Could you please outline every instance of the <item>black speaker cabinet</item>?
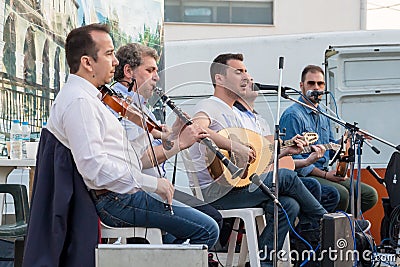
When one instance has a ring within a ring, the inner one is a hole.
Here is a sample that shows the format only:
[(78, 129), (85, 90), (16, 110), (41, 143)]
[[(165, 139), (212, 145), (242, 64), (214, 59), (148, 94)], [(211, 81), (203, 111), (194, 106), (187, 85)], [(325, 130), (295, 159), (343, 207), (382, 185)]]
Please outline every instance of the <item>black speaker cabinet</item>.
[(321, 224), (321, 252), (319, 255), (321, 263), (322, 262), (321, 266), (328, 267), (352, 267), (355, 259), (357, 259), (357, 253), (354, 249), (354, 245), (349, 218), (352, 219), (352, 215), (347, 216), (341, 213), (330, 213), (323, 216)]

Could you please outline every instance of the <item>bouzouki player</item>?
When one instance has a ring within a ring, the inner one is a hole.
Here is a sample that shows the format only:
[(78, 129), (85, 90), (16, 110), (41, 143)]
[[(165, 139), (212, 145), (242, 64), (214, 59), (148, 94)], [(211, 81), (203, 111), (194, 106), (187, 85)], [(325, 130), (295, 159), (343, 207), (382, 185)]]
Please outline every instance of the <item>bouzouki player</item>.
[[(210, 98), (200, 101), (195, 107), (194, 122), (198, 124), (209, 133), (211, 138), (219, 148), (239, 154), (247, 161), (256, 156), (253, 150), (247, 146), (229, 139), (218, 134), (218, 131), (228, 127), (243, 128), (241, 120), (233, 110), (233, 103), (245, 93), (251, 79), (243, 62), (243, 54), (221, 54), (215, 58), (210, 67), (210, 73), (215, 92)], [(203, 193), (204, 199), (217, 208), (228, 209), (255, 207), (262, 206), (267, 214), (271, 214), (273, 210), (273, 202), (259, 189), (250, 192), (247, 187), (241, 188), (234, 188), (228, 184), (224, 185), (214, 180), (209, 174), (205, 157), (206, 148), (202, 145), (195, 143), (190, 149), (191, 162), (194, 170), (188, 170), (197, 176)], [(303, 184), (294, 172), (283, 168), (279, 173), (279, 188), (280, 202), (287, 212), (292, 223), (299, 214), (300, 208), (302, 211), (302, 220), (307, 220), (311, 222), (316, 222), (326, 213), (324, 209)], [(273, 248), (273, 216), (266, 216), (268, 225), (261, 234), (259, 240), (259, 249)], [(281, 249), (287, 232), (289, 228), (285, 217), (280, 210), (279, 218), (278, 249)], [(299, 138), (294, 138), (296, 145), (288, 148), (288, 153), (300, 152), (307, 143)], [(272, 266), (268, 253), (270, 251), (261, 251), (260, 257), (267, 256), (261, 262), (261, 266)], [(269, 188), (272, 181), (272, 173), (259, 176)]]

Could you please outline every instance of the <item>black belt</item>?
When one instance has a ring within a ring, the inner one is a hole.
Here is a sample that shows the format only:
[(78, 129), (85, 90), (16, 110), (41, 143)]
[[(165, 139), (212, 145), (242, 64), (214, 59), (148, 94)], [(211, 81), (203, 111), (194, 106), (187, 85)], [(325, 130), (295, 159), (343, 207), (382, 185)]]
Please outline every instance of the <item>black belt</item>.
[(105, 194), (109, 192), (110, 192), (110, 191), (106, 189), (102, 189), (98, 190), (91, 189), (90, 191), (89, 189), (89, 193), (92, 199), (94, 200), (98, 200), (100, 196)]

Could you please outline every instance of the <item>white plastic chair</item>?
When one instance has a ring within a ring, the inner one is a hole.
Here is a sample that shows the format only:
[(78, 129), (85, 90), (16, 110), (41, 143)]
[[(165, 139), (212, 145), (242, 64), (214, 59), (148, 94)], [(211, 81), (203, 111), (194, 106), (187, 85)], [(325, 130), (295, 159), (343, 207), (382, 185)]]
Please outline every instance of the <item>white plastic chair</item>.
[[(238, 232), (236, 231), (239, 227), (241, 219), (244, 223), (245, 234), (242, 235), (242, 241), (241, 248), (238, 261), (238, 266), (244, 266), (247, 258), (247, 253), (250, 261), (250, 266), (260, 266), (259, 257), (258, 241), (258, 237), (257, 233), (260, 232), (265, 228), (264, 212), (262, 208), (249, 208), (245, 209), (241, 209), (219, 210), (223, 218), (236, 218), (234, 224), (229, 240), (228, 251), (226, 266), (232, 266), (234, 257)], [(257, 231), (257, 226), (258, 228), (258, 232)]]
[[(244, 226), (245, 234), (242, 235), (242, 243), (238, 262), (238, 266), (244, 266), (248, 255), (249, 255), (250, 266), (260, 267), (259, 259), (258, 238), (258, 232), (262, 232), (265, 227), (264, 210), (261, 208), (246, 208), (244, 209), (238, 209), (218, 210), (221, 214), (223, 218), (236, 218), (234, 224), (229, 240), (227, 260), (225, 266), (229, 267), (233, 265), (233, 260), (235, 253), (236, 244), (238, 235), (238, 231), (234, 231), (239, 229), (239, 225), (241, 220), (244, 222)], [(197, 194), (196, 197), (202, 197), (202, 195)]]
[(162, 239), (162, 233), (160, 229), (156, 228), (132, 227), (112, 227), (105, 224), (101, 221), (101, 238), (116, 238), (119, 240), (114, 244), (122, 243), (126, 243), (126, 238), (137, 237), (143, 238), (147, 240), (151, 244), (163, 244)]
[[(223, 218), (236, 218), (234, 224), (229, 240), (227, 260), (225, 266), (229, 267), (233, 266), (233, 261), (238, 233), (236, 230), (239, 229), (240, 220), (244, 221), (244, 226), (245, 234), (242, 235), (242, 242), (237, 267), (245, 266), (246, 260), (248, 254), (251, 267), (260, 267), (258, 243), (258, 233), (261, 233), (265, 227), (265, 223), (264, 210), (261, 208), (243, 208), (245, 209), (240, 209), (218, 210), (221, 214)], [(193, 195), (203, 201), (204, 199), (201, 191), (196, 173), (189, 171), (187, 174), (189, 178), (191, 188)], [(283, 248), (285, 250), (290, 253), (289, 240), (289, 234), (287, 234)], [(187, 170), (193, 170), (190, 165), (190, 161), (184, 160), (185, 165)], [(290, 262), (281, 262), (279, 266), (286, 267), (291, 266)], [(187, 149), (182, 153), (186, 159), (190, 159)]]

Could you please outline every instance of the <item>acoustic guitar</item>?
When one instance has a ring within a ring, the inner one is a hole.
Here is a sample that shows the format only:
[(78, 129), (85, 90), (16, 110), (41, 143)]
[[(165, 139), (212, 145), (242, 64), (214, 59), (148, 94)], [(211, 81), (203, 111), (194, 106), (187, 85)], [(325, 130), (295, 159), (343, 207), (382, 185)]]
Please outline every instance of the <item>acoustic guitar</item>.
[[(222, 136), (234, 141), (242, 143), (252, 149), (255, 153), (255, 158), (251, 161), (240, 157), (234, 153), (221, 149), (221, 152), (237, 166), (245, 169), (244, 173), (240, 176), (234, 179), (230, 173), (211, 153), (206, 153), (206, 160), (208, 167), (207, 167), (210, 174), (214, 179), (222, 179), (231, 186), (236, 187), (241, 187), (248, 186), (251, 182), (249, 178), (253, 173), (259, 174), (263, 173), (272, 162), (273, 158), (272, 156), (274, 151), (273, 136), (265, 137), (251, 130), (240, 128), (226, 128), (218, 132)], [(311, 144), (316, 142), (318, 139), (318, 134), (314, 133), (303, 133), (303, 138)], [(282, 144), (282, 148), (294, 145), (294, 141), (288, 140)]]

